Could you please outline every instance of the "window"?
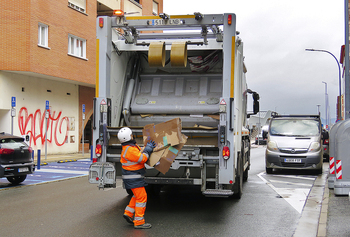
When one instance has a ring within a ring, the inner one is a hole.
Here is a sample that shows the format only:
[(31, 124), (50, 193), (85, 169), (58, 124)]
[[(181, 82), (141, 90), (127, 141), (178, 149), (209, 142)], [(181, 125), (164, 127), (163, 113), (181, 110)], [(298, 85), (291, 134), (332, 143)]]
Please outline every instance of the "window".
[(78, 11), (85, 13), (86, 11), (86, 0), (68, 0), (68, 6)]
[(44, 24), (40, 23), (38, 25), (38, 45), (44, 47), (48, 47), (48, 26)]
[(68, 38), (68, 54), (74, 56), (86, 59), (86, 40), (75, 36), (73, 35), (69, 35)]
[(153, 13), (154, 15), (158, 15), (158, 3), (154, 1), (153, 2)]

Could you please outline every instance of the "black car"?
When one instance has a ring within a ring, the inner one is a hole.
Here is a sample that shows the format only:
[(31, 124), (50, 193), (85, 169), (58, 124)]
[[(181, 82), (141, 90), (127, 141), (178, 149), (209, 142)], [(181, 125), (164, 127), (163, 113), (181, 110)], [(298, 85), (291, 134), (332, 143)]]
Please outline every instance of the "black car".
[(27, 175), (33, 173), (35, 169), (35, 165), (32, 156), (32, 148), (24, 142), (24, 138), (4, 133), (0, 133), (0, 178), (4, 177), (8, 178), (6, 179), (13, 184), (18, 184), (22, 182), (26, 179)]

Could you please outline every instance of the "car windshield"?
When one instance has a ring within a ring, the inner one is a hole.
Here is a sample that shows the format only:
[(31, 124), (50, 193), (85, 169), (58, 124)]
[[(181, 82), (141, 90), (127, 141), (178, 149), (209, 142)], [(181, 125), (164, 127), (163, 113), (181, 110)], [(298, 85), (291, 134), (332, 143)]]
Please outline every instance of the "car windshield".
[(8, 139), (0, 139), (0, 148), (17, 149), (18, 149), (22, 147), (27, 147), (26, 143), (22, 141), (24, 140), (22, 139), (6, 138)]
[(285, 136), (315, 136), (319, 134), (319, 121), (315, 120), (305, 119), (276, 119), (271, 122), (270, 133), (270, 135)]

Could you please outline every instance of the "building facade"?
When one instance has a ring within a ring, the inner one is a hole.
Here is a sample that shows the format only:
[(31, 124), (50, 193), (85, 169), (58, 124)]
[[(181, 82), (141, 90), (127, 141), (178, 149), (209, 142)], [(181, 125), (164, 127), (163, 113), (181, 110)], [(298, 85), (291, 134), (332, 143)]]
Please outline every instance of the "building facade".
[[(134, 14), (147, 15), (162, 13), (163, 1), (143, 0), (136, 1), (132, 0), (69, 0), (65, 1), (47, 0), (1, 0), (0, 5), (0, 39), (0, 87), (3, 93), (0, 94), (0, 132), (12, 133), (16, 135), (30, 135), (30, 144), (34, 150), (44, 149), (45, 137), (47, 137), (47, 154), (53, 154), (78, 152), (81, 148), (81, 139), (83, 130), (87, 150), (91, 141), (91, 120), (93, 112), (93, 98), (95, 94), (96, 64), (96, 16), (112, 14), (113, 9), (120, 9)], [(83, 120), (82, 108), (85, 105), (85, 119)]]

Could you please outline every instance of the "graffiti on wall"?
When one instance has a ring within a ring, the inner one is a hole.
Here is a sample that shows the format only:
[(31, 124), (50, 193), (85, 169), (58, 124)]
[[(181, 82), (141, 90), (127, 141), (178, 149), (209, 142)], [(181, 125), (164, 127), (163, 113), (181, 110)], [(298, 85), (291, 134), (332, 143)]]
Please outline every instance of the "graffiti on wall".
[(56, 113), (56, 111), (51, 111), (48, 118), (47, 123), (47, 131), (45, 131), (46, 127), (45, 122), (45, 109), (43, 113), (40, 109), (36, 109), (35, 113), (29, 114), (27, 107), (22, 107), (19, 112), (18, 119), (18, 124), (21, 135), (30, 135), (30, 145), (33, 146), (40, 145), (38, 144), (44, 145), (46, 132), (47, 132), (47, 142), (51, 144), (56, 144), (56, 146), (63, 146), (66, 141), (68, 137), (69, 125), (69, 118), (65, 116), (62, 116), (62, 111)]

